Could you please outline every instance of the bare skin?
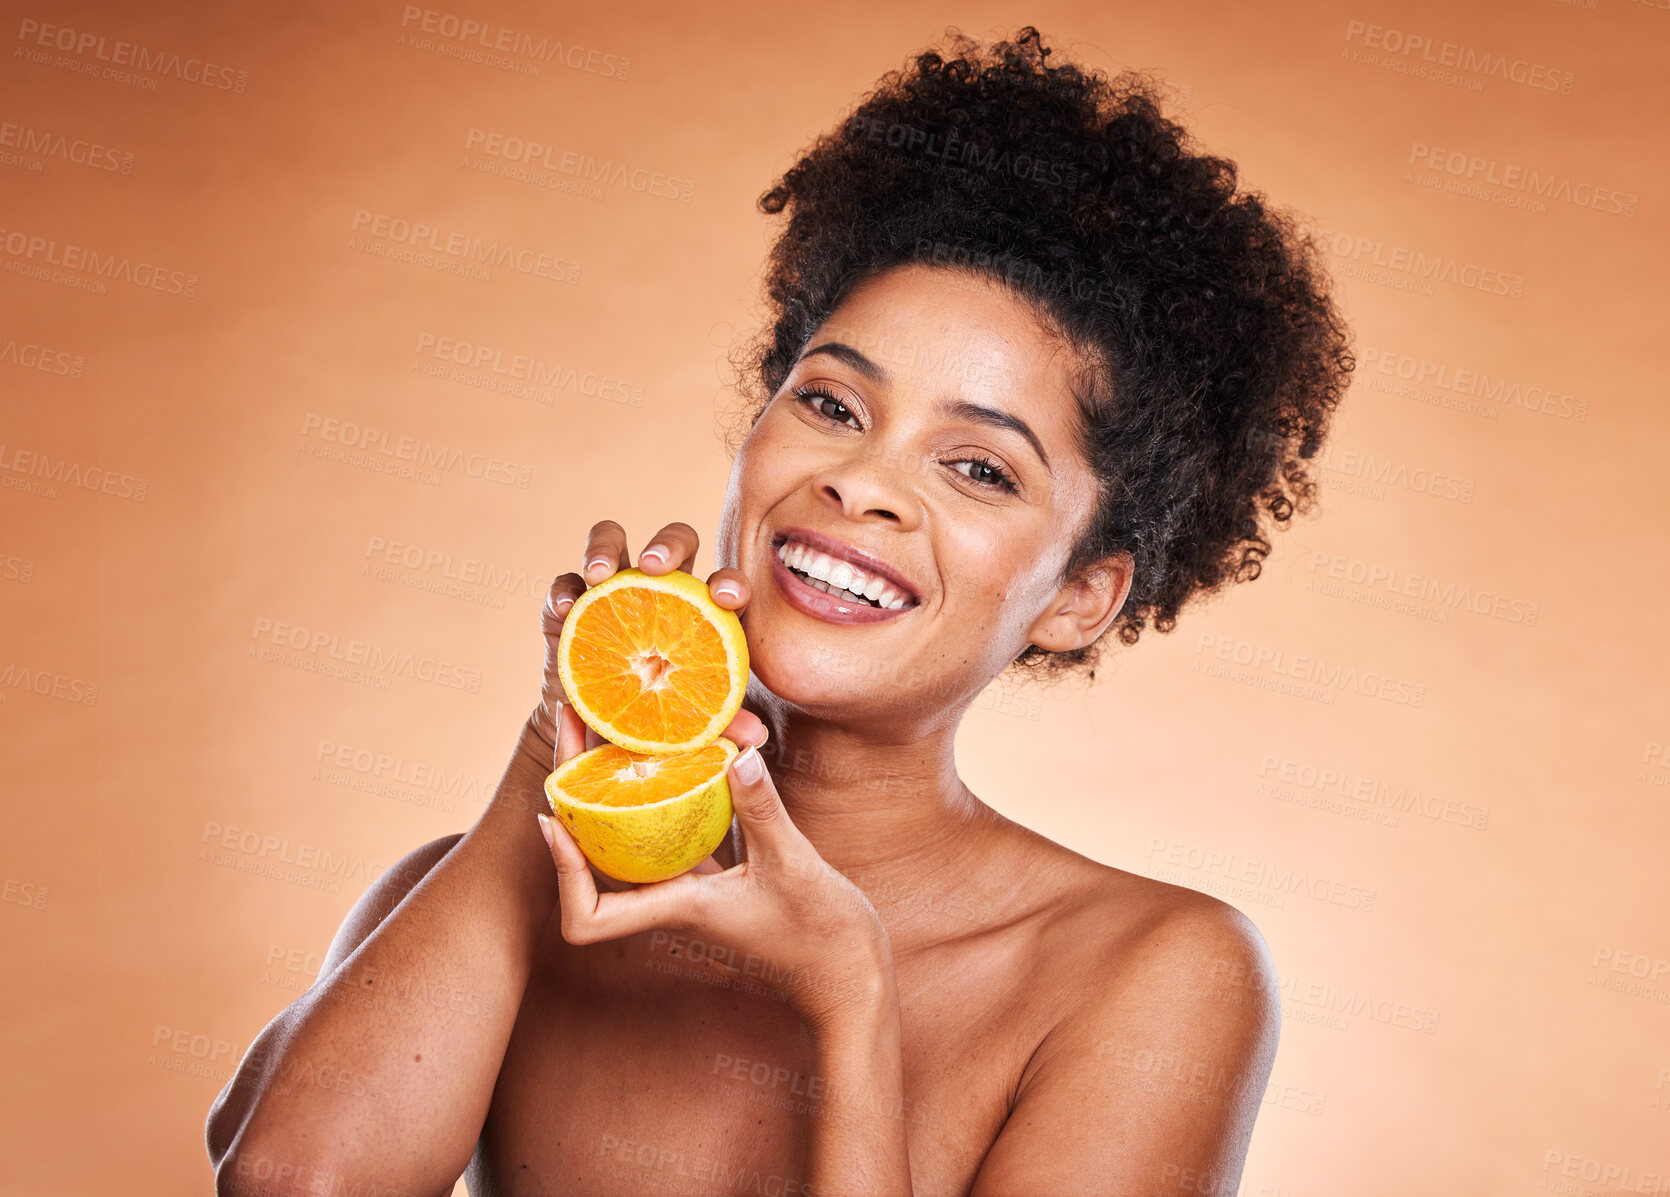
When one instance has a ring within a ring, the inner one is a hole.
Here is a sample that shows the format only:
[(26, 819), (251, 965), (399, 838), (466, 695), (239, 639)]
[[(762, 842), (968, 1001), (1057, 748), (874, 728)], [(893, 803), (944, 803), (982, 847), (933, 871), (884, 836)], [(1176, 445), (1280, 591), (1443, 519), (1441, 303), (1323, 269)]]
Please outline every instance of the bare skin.
[[(1128, 554), (1069, 581), (1060, 572), (1089, 514), (1094, 481), (1075, 448), (1072, 358), (1023, 303), (984, 280), (913, 266), (865, 283), (818, 332), (738, 453), (727, 494), (709, 592), (744, 619), (754, 672), (746, 705), (725, 733), (769, 766), (756, 781), (731, 771), (737, 818), (730, 841), (691, 874), (633, 888), (597, 874), (546, 810), (541, 782), (554, 765), (599, 742), (565, 704), (554, 666), (555, 643), (571, 600), (631, 562), (625, 530), (608, 520), (592, 529), (581, 572), (557, 578), (545, 609), (546, 687), (489, 807), (470, 832), (421, 847), (371, 887), (341, 926), (314, 987), (264, 1029), (211, 1112), (206, 1136), (221, 1191), (247, 1193), (336, 1192), (446, 1193), (465, 1168), (472, 1193), (1158, 1194), (1234, 1192), (1275, 1052), (1280, 1011), (1265, 943), (1245, 916), (1212, 897), (1099, 865), (995, 813), (958, 778), (953, 741), (962, 713), (1028, 642), (1058, 652), (1094, 641), (1115, 618), (1131, 583)], [(828, 535), (886, 561), (916, 592), (913, 608), (881, 623), (826, 622), (791, 603), (773, 571), (775, 533), (793, 526)], [(656, 533), (636, 562), (648, 574), (695, 568), (697, 533), (678, 522)], [(947, 396), (1021, 417), (1039, 444), (1012, 428), (936, 407)]]

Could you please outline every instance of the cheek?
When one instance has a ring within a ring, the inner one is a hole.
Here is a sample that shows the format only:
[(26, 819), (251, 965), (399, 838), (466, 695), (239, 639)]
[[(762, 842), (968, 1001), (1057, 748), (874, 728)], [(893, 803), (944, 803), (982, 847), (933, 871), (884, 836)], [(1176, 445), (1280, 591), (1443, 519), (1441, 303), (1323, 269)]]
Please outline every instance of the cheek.
[(787, 467), (791, 456), (778, 451), (772, 443), (762, 420), (745, 438), (732, 462), (719, 523), (719, 539), (716, 546), (727, 564), (734, 564), (739, 539), (750, 526), (755, 525), (785, 491)]
[(958, 528), (942, 540), (942, 577), (948, 595), (957, 602), (983, 607), (1002, 605), (1015, 597), (1017, 563), (1008, 559), (1012, 550), (1006, 548), (1001, 526), (971, 523)]
[(997, 521), (966, 525), (942, 541), (943, 580), (949, 597), (955, 604), (967, 608), (971, 616), (1000, 627), (1030, 622), (1053, 591), (1052, 580), (1059, 564), (1042, 556), (1052, 549), (1051, 538), (1056, 535), (1052, 516), (1048, 522), (1013, 526)]

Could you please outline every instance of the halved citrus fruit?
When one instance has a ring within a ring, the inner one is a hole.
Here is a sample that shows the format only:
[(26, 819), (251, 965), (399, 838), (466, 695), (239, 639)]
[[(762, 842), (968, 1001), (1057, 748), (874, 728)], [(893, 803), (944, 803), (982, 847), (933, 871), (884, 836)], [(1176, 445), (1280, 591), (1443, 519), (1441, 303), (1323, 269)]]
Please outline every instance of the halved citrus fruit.
[(604, 873), (621, 881), (644, 883), (665, 880), (688, 871), (715, 851), (730, 827), (733, 811), (726, 770), (739, 751), (731, 740), (719, 739), (702, 748), (676, 754), (650, 755), (629, 752), (610, 743), (571, 757), (546, 778), (545, 790), (553, 812), (561, 819), (589, 861)]
[(660, 754), (689, 751), (713, 743), (735, 715), (743, 700), (750, 671), (746, 638), (738, 616), (713, 602), (706, 583), (681, 570), (655, 577), (629, 567), (584, 592), (568, 611), (559, 640), (557, 668), (565, 694), (584, 722), (610, 743), (635, 753)]

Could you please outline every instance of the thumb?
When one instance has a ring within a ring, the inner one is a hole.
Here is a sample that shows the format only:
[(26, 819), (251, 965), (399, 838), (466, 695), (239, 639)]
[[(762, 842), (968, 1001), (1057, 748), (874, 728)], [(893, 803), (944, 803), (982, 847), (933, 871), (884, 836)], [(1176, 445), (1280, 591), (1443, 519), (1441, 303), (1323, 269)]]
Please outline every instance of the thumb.
[(733, 806), (744, 837), (748, 859), (756, 861), (798, 855), (798, 851), (806, 842), (789, 817), (757, 747), (751, 746), (736, 756), (729, 766), (728, 780)]

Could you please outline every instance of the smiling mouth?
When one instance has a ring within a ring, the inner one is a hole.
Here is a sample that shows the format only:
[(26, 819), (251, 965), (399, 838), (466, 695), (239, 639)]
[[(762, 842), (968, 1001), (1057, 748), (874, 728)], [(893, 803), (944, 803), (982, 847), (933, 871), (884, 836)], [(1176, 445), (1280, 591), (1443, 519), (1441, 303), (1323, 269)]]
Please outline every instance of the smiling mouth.
[(915, 598), (889, 578), (813, 547), (792, 536), (779, 534), (772, 549), (789, 571), (807, 585), (840, 600), (877, 609), (902, 610), (916, 605)]

